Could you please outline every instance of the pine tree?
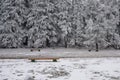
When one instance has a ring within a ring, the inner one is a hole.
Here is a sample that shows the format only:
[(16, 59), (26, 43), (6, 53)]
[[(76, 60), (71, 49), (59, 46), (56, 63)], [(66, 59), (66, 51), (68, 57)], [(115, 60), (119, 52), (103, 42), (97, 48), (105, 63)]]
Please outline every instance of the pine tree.
[(98, 47), (100, 49), (105, 48), (112, 47), (116, 49), (120, 48), (120, 16), (120, 0), (0, 0), (0, 47), (8, 48), (25, 47), (53, 47), (57, 46), (72, 47), (86, 47), (90, 46), (98, 51)]

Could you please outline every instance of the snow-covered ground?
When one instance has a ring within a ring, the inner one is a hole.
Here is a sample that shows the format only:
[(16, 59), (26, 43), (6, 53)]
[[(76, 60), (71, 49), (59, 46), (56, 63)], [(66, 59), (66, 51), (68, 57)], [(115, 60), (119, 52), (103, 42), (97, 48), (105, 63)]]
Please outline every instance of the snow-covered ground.
[(58, 60), (58, 62), (45, 61), (41, 61), (31, 62), (29, 60), (25, 59), (1, 59), (0, 62), (0, 80), (120, 80), (120, 58), (65, 58), (67, 59), (62, 59)]
[(0, 58), (25, 58), (31, 56), (37, 56), (41, 57), (45, 56), (46, 57), (51, 56), (60, 57), (64, 58), (62, 57), (67, 57), (67, 58), (71, 57), (84, 58), (82, 57), (88, 58), (95, 57), (93, 58), (102, 57), (120, 57), (120, 50), (113, 50), (115, 49), (109, 50), (100, 50), (99, 52), (95, 52), (95, 50), (93, 50), (90, 52), (86, 49), (71, 48), (54, 48), (56, 49), (48, 48), (43, 48), (45, 49), (41, 49), (40, 53), (39, 51), (35, 51), (31, 52), (30, 49), (0, 49)]

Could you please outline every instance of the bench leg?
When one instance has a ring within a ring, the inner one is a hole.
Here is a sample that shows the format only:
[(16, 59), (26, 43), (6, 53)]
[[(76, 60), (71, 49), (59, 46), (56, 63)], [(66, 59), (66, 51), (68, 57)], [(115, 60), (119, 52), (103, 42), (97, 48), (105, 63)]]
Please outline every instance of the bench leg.
[(35, 59), (31, 59), (31, 62), (35, 62)]
[(33, 49), (29, 50), (32, 52), (33, 52)]
[(57, 62), (57, 59), (53, 59), (53, 62)]
[(40, 50), (41, 49), (37, 50), (40, 51)]

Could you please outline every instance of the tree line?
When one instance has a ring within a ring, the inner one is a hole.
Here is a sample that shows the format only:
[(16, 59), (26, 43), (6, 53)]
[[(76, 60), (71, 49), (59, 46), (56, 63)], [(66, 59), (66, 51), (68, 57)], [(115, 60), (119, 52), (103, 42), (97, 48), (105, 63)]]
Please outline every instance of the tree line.
[(67, 47), (76, 47), (83, 48), (94, 49), (98, 50), (98, 48), (101, 49), (111, 48), (120, 49), (120, 0), (0, 0), (0, 47), (3, 48), (14, 48), (35, 47)]

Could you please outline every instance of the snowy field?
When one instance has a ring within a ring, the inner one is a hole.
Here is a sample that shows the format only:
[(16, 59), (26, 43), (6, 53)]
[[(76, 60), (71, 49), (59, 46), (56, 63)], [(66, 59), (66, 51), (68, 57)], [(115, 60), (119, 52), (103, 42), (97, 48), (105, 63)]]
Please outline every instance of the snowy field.
[[(79, 49), (67, 48), (68, 49), (60, 48), (51, 49), (53, 48), (47, 48), (45, 49), (41, 49), (41, 51), (35, 51), (31, 52), (30, 49), (0, 49), (0, 58), (25, 58), (23, 59), (0, 59), (0, 80), (120, 80), (120, 50), (101, 50), (98, 52), (93, 51), (89, 52), (88, 51), (83, 49)], [(30, 62), (30, 60), (26, 59), (30, 56), (32, 56), (37, 57), (35, 56), (42, 57), (48, 57), (50, 56), (59, 57), (61, 58), (57, 61), (59, 62), (45, 61), (47, 60), (43, 61), (39, 60), (35, 62)], [(72, 58), (73, 57), (75, 58)]]
[(1, 59), (0, 62), (0, 80), (120, 80), (120, 58), (67, 58), (65, 59), (61, 59), (57, 61), (59, 62), (43, 61), (37, 61), (33, 63), (26, 59)]
[(37, 57), (35, 56), (40, 57), (47, 57), (51, 56), (63, 58), (65, 57), (69, 58), (71, 57), (75, 58), (73, 57), (81, 58), (85, 57), (86, 58), (91, 58), (95, 57), (93, 58), (102, 57), (120, 57), (120, 50), (113, 50), (115, 49), (107, 50), (100, 50), (99, 52), (95, 52), (95, 50), (93, 50), (90, 52), (86, 49), (70, 48), (54, 48), (56, 49), (48, 48), (43, 48), (45, 49), (41, 49), (40, 53), (39, 51), (35, 51), (31, 52), (30, 49), (0, 49), (0, 58), (26, 58), (30, 56)]

